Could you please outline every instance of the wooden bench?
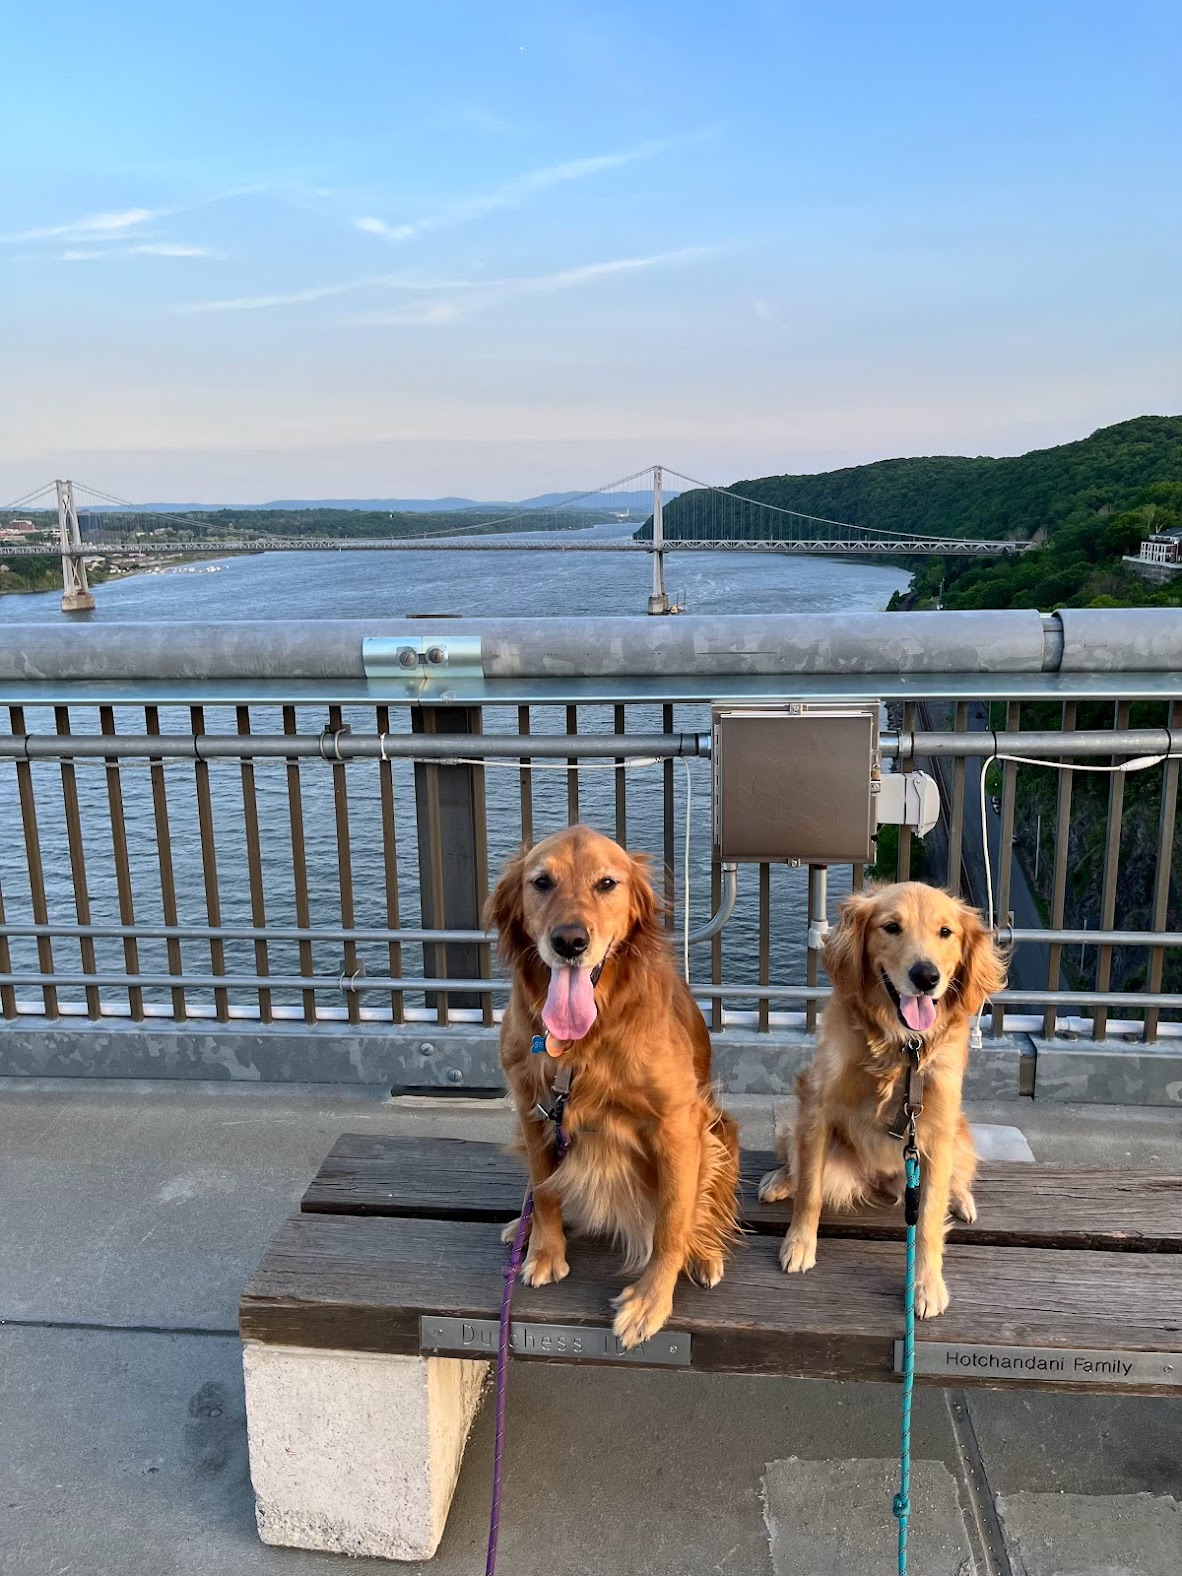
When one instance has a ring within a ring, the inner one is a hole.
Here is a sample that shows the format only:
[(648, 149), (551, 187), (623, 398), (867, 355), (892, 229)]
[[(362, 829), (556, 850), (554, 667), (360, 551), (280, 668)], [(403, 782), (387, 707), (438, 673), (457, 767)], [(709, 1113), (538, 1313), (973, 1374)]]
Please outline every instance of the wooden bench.
[[(494, 1145), (466, 1141), (341, 1136), (243, 1294), (240, 1305), (252, 1470), (261, 1536), (270, 1542), (405, 1559), (428, 1558), (438, 1543), (495, 1342), (506, 1255), (500, 1229), (519, 1212), (523, 1187), (521, 1164)], [(1182, 1176), (1058, 1166), (985, 1164), (975, 1187), (979, 1220), (951, 1227), (945, 1265), (952, 1305), (942, 1318), (917, 1326), (917, 1382), (1182, 1395)], [(610, 1298), (623, 1284), (617, 1255), (594, 1244), (572, 1244), (568, 1280), (536, 1291), (519, 1283), (512, 1307), (520, 1354), (543, 1360), (641, 1363), (694, 1370), (879, 1381), (895, 1380), (903, 1325), (904, 1231), (900, 1209), (869, 1209), (823, 1220), (817, 1267), (805, 1277), (783, 1277), (776, 1254), (792, 1205), (759, 1205), (754, 1188), (773, 1155), (743, 1153), (743, 1217), (747, 1231), (719, 1287), (709, 1292), (681, 1281), (670, 1327), (638, 1353), (621, 1354), (610, 1334)]]

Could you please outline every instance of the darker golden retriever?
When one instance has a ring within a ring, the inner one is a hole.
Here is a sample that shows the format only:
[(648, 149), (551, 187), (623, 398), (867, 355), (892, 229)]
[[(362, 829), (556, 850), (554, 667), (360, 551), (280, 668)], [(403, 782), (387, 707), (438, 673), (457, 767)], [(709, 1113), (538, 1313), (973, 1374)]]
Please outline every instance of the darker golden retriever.
[[(510, 860), (489, 901), (485, 921), (498, 932), (501, 957), (512, 972), (513, 986), (501, 1033), (501, 1059), (517, 1111), (519, 1147), (525, 1152), (536, 1204), (523, 1278), (534, 1287), (561, 1280), (568, 1272), (565, 1229), (611, 1236), (624, 1248), (626, 1274), (639, 1276), (616, 1297), (613, 1329), (625, 1348), (640, 1344), (667, 1323), (682, 1270), (707, 1287), (718, 1283), (737, 1224), (738, 1143), (736, 1126), (719, 1108), (710, 1085), (710, 1040), (704, 1019), (675, 969), (644, 861), (588, 827), (574, 825)], [(573, 1075), (563, 1123), (571, 1148), (559, 1161), (553, 1123), (542, 1114), (560, 1066)], [(547, 1055), (530, 1050), (536, 1036), (545, 1036)]]
[(823, 961), (835, 988), (824, 1015), (814, 1059), (797, 1081), (799, 1108), (792, 1136), (782, 1149), (785, 1165), (764, 1178), (760, 1192), (766, 1202), (795, 1195), (792, 1224), (781, 1251), (781, 1265), (788, 1273), (808, 1271), (815, 1263), (821, 1208), (848, 1209), (860, 1202), (899, 1198), (904, 1184), (900, 1132), (912, 1053), (922, 1075), (922, 1113), (917, 1120), (917, 1143), (922, 1165), (915, 1311), (924, 1319), (943, 1313), (949, 1300), (941, 1269), (948, 1209), (970, 1222), (976, 1214), (971, 1187), (977, 1159), (960, 1099), (968, 1055), (970, 1020), (1004, 981), (1005, 965), (977, 912), (947, 893), (914, 881), (853, 893), (841, 907), (838, 925), (825, 937)]

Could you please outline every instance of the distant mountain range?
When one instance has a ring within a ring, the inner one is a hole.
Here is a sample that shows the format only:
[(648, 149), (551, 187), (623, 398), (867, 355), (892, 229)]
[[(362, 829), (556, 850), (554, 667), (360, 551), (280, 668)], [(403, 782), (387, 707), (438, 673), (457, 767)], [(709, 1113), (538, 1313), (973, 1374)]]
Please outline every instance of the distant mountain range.
[[(138, 505), (143, 510), (160, 513), (203, 513), (227, 509), (246, 511), (303, 509), (338, 509), (373, 512), (384, 511), (399, 513), (441, 513), (472, 510), (541, 508), (556, 507), (586, 496), (581, 491), (545, 493), (522, 500), (477, 500), (461, 497), (447, 497), (432, 499), (408, 499), (386, 498), (360, 499), (275, 500), (257, 504), (215, 504), (156, 501)], [(596, 505), (609, 509), (648, 508), (647, 494), (638, 493), (597, 495), (594, 501)], [(666, 489), (665, 498), (678, 495)]]

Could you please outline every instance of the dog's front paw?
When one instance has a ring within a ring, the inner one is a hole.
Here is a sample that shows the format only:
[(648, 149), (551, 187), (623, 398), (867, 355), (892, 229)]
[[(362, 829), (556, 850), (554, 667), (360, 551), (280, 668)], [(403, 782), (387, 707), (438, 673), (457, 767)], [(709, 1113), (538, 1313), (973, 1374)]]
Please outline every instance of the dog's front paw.
[(707, 1289), (711, 1289), (721, 1282), (724, 1272), (724, 1259), (720, 1254), (712, 1257), (692, 1259), (687, 1266), (687, 1274), (695, 1283)]
[(951, 1212), (954, 1217), (966, 1223), (973, 1223), (977, 1218), (977, 1210), (974, 1197), (971, 1191), (966, 1190), (963, 1195), (953, 1198), (951, 1202)]
[(799, 1234), (791, 1230), (785, 1238), (781, 1246), (779, 1257), (781, 1267), (785, 1273), (803, 1273), (814, 1267), (816, 1260), (817, 1239), (815, 1234)]
[(656, 1282), (647, 1282), (643, 1279), (624, 1289), (613, 1301), (616, 1312), (613, 1322), (613, 1332), (627, 1350), (642, 1343), (660, 1330), (671, 1316), (673, 1304), (672, 1288)]
[(938, 1271), (929, 1271), (920, 1273), (916, 1283), (915, 1311), (917, 1317), (922, 1320), (930, 1319), (941, 1315), (949, 1305), (949, 1295), (942, 1274)]
[(510, 1221), (503, 1229), (501, 1235), (501, 1240), (504, 1245), (512, 1245), (515, 1241), (517, 1232), (520, 1225), (520, 1216)]
[(563, 1247), (553, 1247), (532, 1244), (522, 1271), (522, 1278), (527, 1286), (538, 1287), (559, 1282), (567, 1277), (569, 1270)]
[(760, 1202), (765, 1203), (777, 1202), (790, 1198), (794, 1191), (794, 1183), (787, 1165), (764, 1174), (759, 1184), (758, 1195)]

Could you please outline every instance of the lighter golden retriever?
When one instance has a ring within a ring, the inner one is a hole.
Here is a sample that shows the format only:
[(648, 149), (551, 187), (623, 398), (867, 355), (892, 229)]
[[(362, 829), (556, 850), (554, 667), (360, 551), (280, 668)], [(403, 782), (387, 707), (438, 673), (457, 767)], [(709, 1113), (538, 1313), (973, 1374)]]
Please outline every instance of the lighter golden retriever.
[(969, 1222), (977, 1215), (971, 1189), (977, 1159), (960, 1097), (968, 1057), (970, 1020), (1004, 982), (1005, 964), (977, 912), (945, 892), (914, 881), (853, 893), (841, 906), (838, 925), (826, 936), (822, 959), (835, 989), (825, 1011), (813, 1060), (797, 1082), (799, 1109), (792, 1135), (781, 1149), (785, 1165), (764, 1177), (759, 1196), (769, 1202), (794, 1195), (792, 1224), (781, 1250), (780, 1263), (787, 1273), (807, 1272), (815, 1264), (819, 1218), (824, 1205), (837, 1210), (900, 1198), (903, 1188), (902, 1141), (889, 1130), (900, 1131), (910, 1063), (909, 1048), (917, 1055), (923, 1082), (922, 1112), (916, 1123), (922, 1170), (915, 1307), (919, 1318), (932, 1318), (946, 1310), (949, 1299), (941, 1268), (948, 1208)]
[[(509, 861), (489, 901), (485, 922), (498, 933), (500, 955), (512, 972), (512, 992), (501, 1032), (501, 1060), (517, 1111), (519, 1146), (526, 1156), (535, 1209), (523, 1278), (534, 1287), (562, 1280), (568, 1273), (565, 1229), (610, 1236), (624, 1249), (626, 1274), (639, 1276), (615, 1298), (614, 1332), (627, 1349), (647, 1340), (669, 1320), (677, 1280), (683, 1270), (707, 1288), (718, 1283), (737, 1224), (738, 1143), (736, 1125), (720, 1110), (710, 1086), (710, 1040), (704, 1020), (673, 964), (644, 860), (584, 825), (558, 832)], [(569, 1066), (573, 1079), (563, 1123), (571, 1147), (563, 1160), (556, 1155), (554, 1124), (541, 1114), (559, 1066)], [(530, 1050), (536, 1036), (546, 1037), (547, 1054)]]

